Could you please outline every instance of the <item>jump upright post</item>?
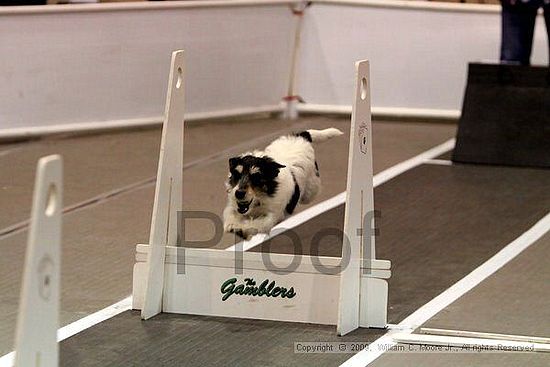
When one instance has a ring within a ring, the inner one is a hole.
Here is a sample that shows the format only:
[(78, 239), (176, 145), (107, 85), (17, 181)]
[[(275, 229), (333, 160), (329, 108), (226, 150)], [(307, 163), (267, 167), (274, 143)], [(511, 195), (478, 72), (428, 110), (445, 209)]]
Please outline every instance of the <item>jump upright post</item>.
[(37, 165), (29, 234), (27, 246), (16, 333), (15, 352), (15, 367), (58, 367), (58, 355), (57, 330), (59, 326), (61, 239), (62, 185), (62, 173), (63, 169), (62, 160), (59, 155), (51, 155), (40, 159)]
[(161, 312), (163, 295), (165, 246), (170, 245), (176, 246), (180, 242), (178, 236), (177, 213), (182, 210), (183, 151), (184, 129), (184, 54), (183, 50), (172, 52), (171, 67), (169, 76), (159, 161), (149, 242), (150, 246), (147, 263), (149, 264), (145, 287), (146, 294), (141, 312), (142, 319), (147, 319)]
[[(339, 335), (343, 335), (361, 326), (385, 326), (386, 321), (387, 295), (387, 281), (373, 277), (362, 277), (362, 272), (366, 274), (372, 269), (390, 269), (390, 263), (376, 261), (375, 243), (373, 177), (372, 146), (372, 124), (371, 117), (369, 61), (356, 62), (356, 74), (355, 97), (352, 110), (348, 161), (344, 225), (344, 237), (342, 261), (348, 265), (342, 269), (340, 283), (340, 297), (337, 329)], [(382, 298), (385, 302), (372, 302), (372, 298)]]
[(133, 284), (133, 309), (142, 309), (142, 318), (147, 319), (161, 312), (337, 325), (338, 334), (343, 335), (359, 327), (386, 327), (388, 285), (386, 280), (391, 276), (391, 262), (376, 259), (373, 226), (373, 187), (369, 71), (368, 60), (356, 63), (357, 79), (350, 137), (343, 251), (343, 257), (331, 257), (250, 252), (238, 253), (242, 266), (238, 271), (235, 267), (236, 252), (202, 248), (185, 248), (177, 234), (177, 211), (181, 209), (181, 181), (183, 162), (183, 78), (183, 51), (175, 51), (173, 55), (168, 89), (154, 206), (149, 244), (137, 245)]

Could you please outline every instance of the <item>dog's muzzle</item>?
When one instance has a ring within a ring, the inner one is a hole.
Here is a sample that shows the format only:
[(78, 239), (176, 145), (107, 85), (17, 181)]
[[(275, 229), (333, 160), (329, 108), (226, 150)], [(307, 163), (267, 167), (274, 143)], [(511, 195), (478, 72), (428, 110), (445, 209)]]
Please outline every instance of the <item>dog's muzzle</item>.
[(245, 202), (237, 201), (237, 211), (241, 214), (245, 214), (249, 209), (251, 202), (252, 201)]

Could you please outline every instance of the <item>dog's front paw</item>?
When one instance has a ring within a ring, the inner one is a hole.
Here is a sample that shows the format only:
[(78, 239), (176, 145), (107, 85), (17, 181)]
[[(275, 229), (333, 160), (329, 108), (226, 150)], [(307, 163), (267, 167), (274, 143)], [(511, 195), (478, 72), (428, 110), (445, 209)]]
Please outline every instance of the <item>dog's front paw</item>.
[(241, 238), (246, 239), (244, 234), (242, 230), (243, 229), (234, 229), (230, 231), (230, 233), (234, 233), (237, 236)]
[(228, 233), (233, 233), (241, 238), (246, 240), (250, 240), (254, 235), (258, 233), (258, 231), (254, 228), (243, 228), (243, 225), (236, 224), (232, 223), (226, 223), (224, 226), (224, 231)]
[(242, 232), (239, 236), (246, 240), (249, 240), (259, 232), (254, 228), (250, 228), (248, 229), (243, 229)]
[(238, 236), (244, 239), (246, 239), (246, 236), (243, 230), (239, 224), (235, 223), (225, 223), (224, 226), (224, 231), (228, 233), (233, 233)]
[(228, 222), (224, 223), (224, 232), (229, 233), (234, 233), (237, 228), (238, 230), (238, 227), (236, 223), (226, 223)]

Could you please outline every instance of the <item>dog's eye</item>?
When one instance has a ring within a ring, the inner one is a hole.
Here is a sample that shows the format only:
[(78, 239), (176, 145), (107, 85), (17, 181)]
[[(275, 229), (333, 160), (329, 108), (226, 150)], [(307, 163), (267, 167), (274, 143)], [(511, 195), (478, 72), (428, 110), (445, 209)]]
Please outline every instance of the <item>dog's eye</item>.
[(252, 183), (257, 185), (262, 183), (263, 181), (263, 177), (262, 175), (257, 173), (258, 174), (254, 174), (250, 175), (250, 179), (252, 182)]
[(238, 172), (233, 171), (229, 173), (229, 175), (228, 179), (231, 184), (234, 185), (239, 181), (241, 176)]

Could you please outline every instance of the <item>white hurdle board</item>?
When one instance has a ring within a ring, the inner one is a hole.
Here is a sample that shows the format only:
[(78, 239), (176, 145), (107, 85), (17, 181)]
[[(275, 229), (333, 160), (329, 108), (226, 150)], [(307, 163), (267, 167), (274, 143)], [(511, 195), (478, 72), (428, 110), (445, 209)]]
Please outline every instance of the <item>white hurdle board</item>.
[[(173, 119), (168, 112), (164, 123), (150, 242), (146, 245), (137, 245), (133, 282), (133, 309), (142, 309), (142, 318), (146, 319), (163, 312), (337, 325), (338, 334), (343, 335), (359, 327), (386, 327), (388, 285), (386, 280), (391, 276), (390, 261), (375, 259), (374, 234), (363, 227), (365, 217), (373, 208), (371, 129), (368, 61), (357, 63), (358, 80), (354, 113), (352, 123), (344, 237), (345, 248), (349, 249), (347, 258), (314, 256), (248, 252), (182, 247), (174, 230), (176, 213), (181, 207), (181, 196), (174, 195), (174, 187), (181, 192), (181, 182), (174, 182), (182, 172), (183, 150), (183, 116)], [(183, 71), (183, 53), (179, 50), (173, 54), (170, 80), (172, 84), (178, 68)], [(177, 94), (172, 93), (174, 86), (169, 84), (167, 107), (176, 103), (183, 111), (183, 90)], [(170, 177), (172, 185), (162, 184), (163, 177)], [(179, 154), (168, 161), (167, 154)], [(344, 266), (349, 259), (350, 266)]]
[(40, 159), (38, 163), (34, 189), (30, 228), (27, 246), (22, 287), (16, 333), (15, 353), (15, 367), (53, 367), (58, 365), (58, 355), (57, 332), (59, 325), (60, 274), (62, 190), (62, 158), (58, 155), (51, 155)]

